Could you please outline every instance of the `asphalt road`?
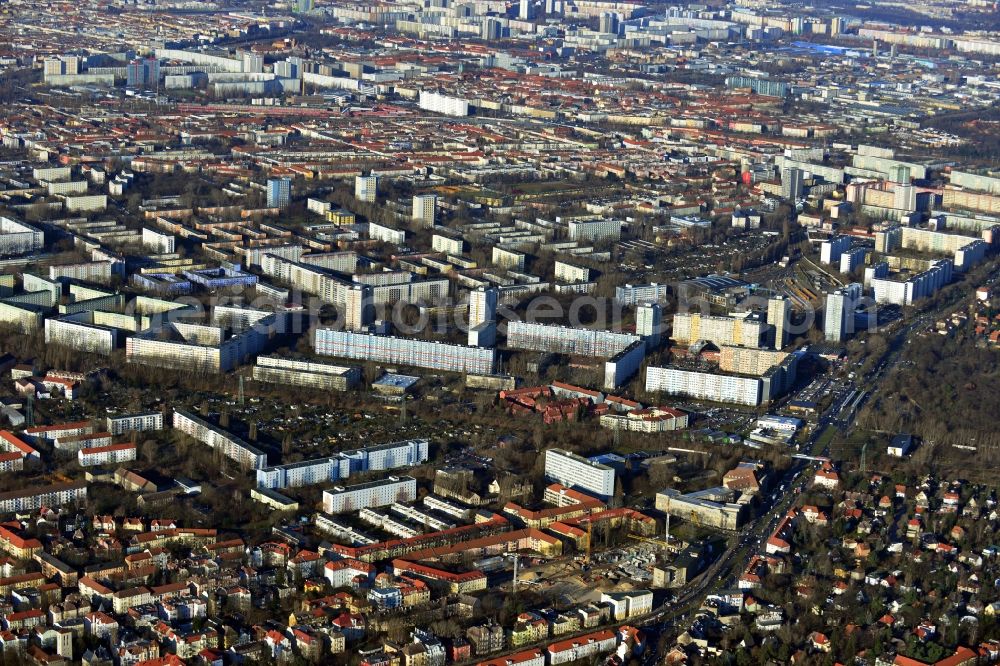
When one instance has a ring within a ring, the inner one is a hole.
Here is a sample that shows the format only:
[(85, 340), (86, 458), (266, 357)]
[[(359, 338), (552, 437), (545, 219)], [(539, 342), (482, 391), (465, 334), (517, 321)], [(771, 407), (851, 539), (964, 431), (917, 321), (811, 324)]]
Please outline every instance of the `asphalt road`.
[[(763, 553), (767, 539), (792, 505), (798, 493), (804, 489), (810, 477), (803, 473), (815, 463), (797, 458), (776, 482), (775, 487), (784, 489), (767, 495), (766, 500), (770, 505), (764, 513), (734, 536), (729, 549), (700, 575), (673, 600), (656, 609), (639, 624), (653, 636), (676, 627), (689, 618), (690, 614), (698, 609), (708, 594), (733, 586), (754, 556)], [(827, 427), (840, 420), (842, 412), (855, 400), (848, 401), (845, 397), (834, 402), (820, 418), (810, 437), (801, 448), (804, 453), (823, 456), (829, 456), (828, 446), (819, 452), (814, 450), (820, 437)], [(655, 645), (651, 640), (650, 649), (644, 659), (644, 665), (654, 664), (657, 658)]]

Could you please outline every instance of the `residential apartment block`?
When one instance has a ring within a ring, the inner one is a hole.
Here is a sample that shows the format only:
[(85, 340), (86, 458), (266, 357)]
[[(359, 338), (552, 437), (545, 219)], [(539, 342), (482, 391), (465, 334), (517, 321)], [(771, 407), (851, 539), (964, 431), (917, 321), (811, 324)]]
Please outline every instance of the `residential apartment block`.
[(567, 222), (568, 236), (570, 240), (582, 242), (592, 242), (604, 240), (616, 240), (621, 237), (622, 221), (613, 219), (599, 219), (572, 219)]
[(10, 513), (40, 509), (44, 506), (55, 507), (86, 500), (88, 484), (84, 480), (74, 482), (60, 483), (44, 486), (36, 486), (25, 488), (19, 490), (0, 493), (0, 513)]
[(418, 465), (427, 461), (429, 444), (427, 439), (414, 439), (372, 446), (356, 450), (340, 452), (330, 457), (309, 460), (257, 469), (256, 476), (258, 488), (280, 489), (346, 479), (352, 474), (387, 470)]
[(635, 305), (641, 302), (649, 302), (653, 303), (662, 302), (666, 300), (669, 294), (670, 288), (667, 284), (649, 283), (651, 284), (636, 285), (628, 284), (616, 287), (615, 294), (615, 300), (624, 305)]
[(795, 382), (798, 358), (794, 353), (759, 377), (729, 374), (700, 369), (671, 366), (662, 367), (650, 366), (646, 369), (646, 391), (660, 391), (673, 395), (717, 402), (728, 402), (753, 406), (769, 403), (789, 389)]
[[(166, 322), (160, 327), (140, 332), (126, 341), (126, 358), (127, 362), (180, 370), (216, 373), (227, 372), (247, 360), (250, 356), (260, 353), (268, 343), (270, 334), (280, 329), (279, 315), (269, 313), (256, 313), (262, 315), (249, 326), (232, 329), (227, 325), (205, 325), (175, 322)], [(218, 307), (213, 318), (219, 322), (220, 312)]]
[(492, 374), (495, 366), (496, 351), (491, 348), (470, 347), (433, 341), (418, 340), (323, 328), (318, 328), (315, 334), (315, 349), (318, 354), (342, 358), (358, 359), (376, 363), (398, 364), (435, 370), (475, 374)]
[(44, 333), (46, 343), (62, 345), (78, 351), (106, 356), (111, 354), (118, 344), (118, 331), (114, 328), (92, 325), (93, 312), (80, 312), (57, 319), (49, 318), (44, 321)]
[(348, 486), (339, 486), (323, 492), (323, 510), (327, 513), (334, 514), (355, 511), (365, 508), (372, 508), (391, 505), (397, 502), (408, 502), (416, 499), (416, 481), (413, 477), (405, 476), (390, 476), (389, 478)]
[(107, 417), (107, 430), (113, 435), (118, 435), (130, 432), (139, 432), (157, 430), (163, 430), (163, 413), (151, 411), (138, 413), (117, 415)]
[(899, 278), (892, 276), (881, 278), (873, 278), (871, 281), (875, 302), (879, 304), (911, 305), (917, 300), (931, 296), (951, 281), (953, 268), (953, 262), (949, 259), (944, 259), (936, 262), (928, 269), (908, 278)]
[(0, 255), (7, 256), (23, 254), (40, 250), (44, 247), (44, 235), (42, 231), (28, 224), (5, 217), (0, 217)]
[(35, 426), (27, 428), (24, 432), (30, 437), (43, 440), (53, 441), (66, 436), (90, 434), (94, 432), (94, 427), (90, 421), (79, 421), (61, 424), (56, 424), (45, 426)]
[(372, 176), (356, 176), (355, 179), (354, 195), (356, 199), (366, 203), (375, 203), (377, 195), (378, 176), (370, 175)]
[(507, 346), (512, 349), (518, 349), (594, 357), (611, 357), (623, 351), (637, 341), (641, 342), (640, 336), (633, 334), (526, 322), (510, 321), (507, 328)]
[(707, 340), (720, 347), (726, 345), (760, 348), (768, 345), (770, 331), (774, 328), (761, 319), (748, 314), (740, 316), (711, 316), (698, 313), (678, 313), (674, 315), (671, 337), (679, 343), (691, 343), (701, 340)]
[(253, 379), (257, 381), (328, 391), (345, 391), (357, 385), (361, 379), (360, 367), (352, 366), (342, 366), (263, 355), (258, 357), (252, 372)]
[(242, 467), (248, 469), (261, 469), (266, 467), (267, 457), (265, 453), (236, 436), (184, 410), (176, 409), (173, 415), (173, 427), (212, 448), (220, 451), (222, 455), (235, 461)]
[(545, 474), (547, 478), (568, 487), (585, 491), (603, 497), (610, 497), (614, 494), (615, 478), (615, 470), (611, 467), (588, 459), (572, 452), (560, 449), (547, 449), (545, 453)]
[(82, 466), (105, 465), (116, 464), (130, 461), (136, 459), (137, 448), (135, 444), (126, 443), (96, 447), (84, 448), (78, 451), (78, 463)]
[(112, 435), (108, 432), (100, 432), (89, 434), (68, 436), (57, 438), (54, 442), (54, 448), (59, 451), (74, 453), (85, 448), (94, 448), (112, 445)]
[(688, 414), (682, 411), (668, 407), (651, 407), (649, 408), (631, 410), (625, 414), (605, 414), (600, 417), (601, 426), (616, 430), (623, 430), (635, 432), (664, 432), (687, 428), (689, 418)]
[(590, 634), (552, 643), (547, 648), (549, 666), (555, 666), (559, 664), (570, 663), (610, 653), (616, 648), (618, 643), (616, 633), (610, 630), (601, 630)]

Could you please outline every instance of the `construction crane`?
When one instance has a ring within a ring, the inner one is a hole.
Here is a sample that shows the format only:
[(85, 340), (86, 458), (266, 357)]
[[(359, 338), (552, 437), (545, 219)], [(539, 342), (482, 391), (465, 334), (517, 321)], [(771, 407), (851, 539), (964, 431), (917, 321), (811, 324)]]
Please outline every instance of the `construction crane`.
[(589, 567), (591, 559), (593, 532), (593, 520), (588, 518), (587, 525), (587, 539), (584, 565)]
[(504, 557), (509, 557), (513, 558), (513, 575), (511, 589), (512, 596), (516, 595), (518, 582), (520, 553), (516, 552), (509, 552), (502, 555)]
[(669, 505), (669, 496), (668, 501), (666, 514), (665, 537), (665, 548), (669, 550), (670, 548), (670, 527), (671, 517)]

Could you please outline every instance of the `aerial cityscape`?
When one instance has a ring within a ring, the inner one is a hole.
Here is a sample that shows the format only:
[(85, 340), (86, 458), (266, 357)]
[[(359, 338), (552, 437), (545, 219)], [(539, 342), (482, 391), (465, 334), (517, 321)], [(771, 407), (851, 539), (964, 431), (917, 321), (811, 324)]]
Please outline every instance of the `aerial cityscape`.
[(191, 666), (342, 664), (348, 666), (1000, 665), (1000, 13), (994, 0), (661, 3), (653, 0), (89, 0), (3, 0), (0, 20), (0, 665)]

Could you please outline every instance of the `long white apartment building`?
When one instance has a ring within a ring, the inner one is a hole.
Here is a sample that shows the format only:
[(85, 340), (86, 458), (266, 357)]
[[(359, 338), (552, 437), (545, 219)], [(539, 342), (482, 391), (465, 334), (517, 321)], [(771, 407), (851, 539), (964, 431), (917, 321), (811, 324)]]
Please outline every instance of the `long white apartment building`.
[[(567, 221), (567, 236), (569, 240), (581, 242), (594, 242), (608, 239), (617, 241), (621, 236), (622, 220), (597, 218), (595, 219), (571, 219)], [(557, 217), (557, 222), (561, 221)]]
[(286, 283), (306, 293), (315, 295), (325, 302), (343, 307), (346, 297), (346, 291), (351, 285), (350, 281), (332, 274), (326, 268), (283, 257), (270, 252), (262, 255), (261, 262), (261, 270), (263, 274)]
[(25, 272), (22, 275), (22, 283), (24, 290), (29, 296), (36, 294), (40, 295), (44, 293), (49, 296), (48, 301), (37, 301), (33, 300), (25, 302), (53, 307), (57, 305), (62, 295), (63, 289), (61, 283), (41, 276)]
[(95, 428), (90, 421), (78, 421), (59, 424), (55, 424), (44, 426), (33, 426), (28, 428), (23, 432), (29, 437), (36, 440), (54, 441), (60, 438), (77, 435), (91, 434), (95, 432)]
[(78, 451), (78, 462), (81, 466), (108, 465), (131, 461), (136, 459), (137, 448), (135, 444), (129, 443), (122, 443), (120, 444), (113, 444), (105, 446), (84, 448)]
[(392, 285), (398, 285), (413, 282), (414, 274), (407, 270), (384, 270), (379, 272), (367, 273), (356, 273), (352, 275), (352, 281), (357, 285), (379, 286)]
[(404, 539), (414, 537), (421, 533), (418, 529), (402, 521), (385, 514), (380, 513), (370, 508), (363, 508), (359, 513), (359, 519), (396, 537)]
[(927, 270), (907, 278), (892, 276), (881, 278), (873, 278), (871, 281), (875, 302), (879, 304), (912, 305), (917, 300), (931, 296), (940, 289), (951, 281), (952, 276), (953, 264), (951, 260), (945, 259), (937, 262)]
[[(23, 333), (32, 333), (43, 326), (45, 306), (29, 304), (20, 304), (8, 302), (0, 302), (0, 322), (8, 325)], [(27, 296), (34, 296), (32, 293)]]
[(74, 481), (76, 482), (61, 483), (44, 486), (35, 486), (7, 492), (0, 493), (0, 513), (10, 513), (40, 509), (42, 506), (57, 507), (67, 504), (86, 501), (88, 485), (86, 481)]
[(440, 519), (430, 514), (420, 510), (412, 506), (395, 503), (390, 506), (390, 512), (414, 523), (438, 531), (455, 528), (457, 523), (448, 522)]
[(435, 233), (432, 237), (432, 250), (436, 252), (441, 252), (452, 255), (461, 255), (464, 250), (465, 245), (464, 240), (460, 237), (453, 236), (440, 233)]
[(646, 391), (660, 391), (672, 395), (714, 401), (756, 406), (764, 402), (762, 393), (763, 383), (760, 378), (725, 374), (714, 372), (688, 370), (679, 368), (649, 366), (647, 370)]
[(545, 476), (549, 479), (565, 486), (588, 492), (603, 497), (610, 497), (614, 494), (615, 478), (615, 470), (611, 467), (588, 459), (572, 452), (561, 449), (547, 449), (545, 453)]
[(339, 486), (323, 492), (323, 509), (325, 513), (334, 514), (356, 511), (366, 508), (389, 506), (397, 502), (406, 502), (416, 500), (417, 482), (412, 476), (391, 476), (387, 478), (349, 486)]
[(719, 347), (726, 346), (737, 346), (757, 348), (767, 347), (770, 333), (773, 327), (763, 320), (748, 314), (741, 316), (712, 316), (699, 313), (678, 313), (674, 315), (671, 337), (679, 343), (690, 343), (701, 340), (707, 340)]
[(355, 450), (340, 452), (332, 456), (257, 469), (257, 486), (272, 489), (280, 489), (346, 479), (352, 474), (377, 471), (384, 471), (405, 467), (410, 467), (427, 462), (429, 453), (429, 442), (425, 439), (412, 439), (367, 447)]
[(163, 416), (162, 412), (153, 411), (137, 413), (116, 415), (107, 417), (107, 430), (113, 435), (119, 435), (130, 432), (137, 432), (163, 430)]
[(41, 250), (44, 246), (44, 232), (28, 224), (5, 217), (0, 216), (0, 255), (5, 256), (24, 254)]
[(524, 271), (526, 257), (525, 253), (509, 248), (493, 246), (492, 250), (491, 261), (496, 266), (513, 270), (520, 271)]
[(639, 335), (601, 330), (570, 327), (537, 323), (510, 321), (507, 327), (507, 346), (511, 349), (538, 351), (593, 357), (613, 357), (642, 339)]
[(108, 282), (111, 278), (114, 266), (111, 261), (92, 261), (53, 265), (49, 266), (49, 280), (55, 280), (62, 278), (96, 282)]
[(368, 227), (368, 234), (370, 239), (398, 245), (404, 245), (406, 237), (406, 231), (402, 229), (398, 229), (394, 227), (373, 222), (369, 222)]
[(554, 275), (556, 280), (568, 283), (575, 283), (588, 282), (591, 277), (591, 269), (587, 267), (569, 262), (560, 260), (556, 260), (554, 266)]
[(326, 328), (318, 328), (315, 333), (315, 349), (318, 354), (340, 358), (358, 359), (376, 363), (396, 364), (444, 371), (475, 374), (493, 374), (497, 352), (491, 348), (474, 347), (430, 341), (385, 336)]
[(760, 376), (737, 375), (697, 368), (686, 368), (674, 366), (647, 366), (645, 389), (650, 392), (661, 392), (695, 399), (755, 406), (768, 403), (784, 393), (793, 385), (796, 377), (799, 354), (792, 353)]
[(371, 302), (375, 305), (385, 305), (398, 302), (407, 303), (424, 303), (428, 304), (435, 303), (448, 294), (449, 282), (447, 278), (434, 278), (423, 280), (413, 280), (401, 283), (378, 285), (371, 285)]
[(57, 344), (82, 352), (109, 356), (117, 346), (118, 332), (113, 328), (91, 324), (94, 318), (93, 311), (84, 311), (64, 316), (58, 319), (52, 318), (46, 319), (44, 323), (44, 335), (46, 344)]
[(316, 514), (314, 518), (314, 524), (317, 530), (335, 538), (343, 540), (353, 546), (374, 544), (378, 542), (378, 539), (352, 526), (343, 523), (331, 517), (320, 514)]
[(176, 409), (173, 415), (173, 427), (212, 448), (220, 451), (222, 455), (235, 461), (242, 467), (249, 469), (261, 469), (266, 467), (267, 457), (265, 453), (236, 436), (184, 410)]
[(336, 251), (332, 252), (311, 253), (302, 255), (300, 258), (301, 263), (311, 266), (317, 266), (341, 273), (349, 274), (353, 273), (357, 270), (358, 256), (356, 252), (352, 251)]
[(72, 453), (78, 452), (82, 449), (110, 446), (113, 442), (111, 433), (106, 432), (83, 435), (76, 435), (58, 438), (54, 443), (54, 448), (57, 450)]
[(422, 90), (419, 96), (418, 105), (422, 109), (439, 113), (446, 115), (460, 117), (469, 115), (469, 102), (465, 99), (445, 95), (432, 91)]
[(329, 391), (345, 391), (359, 383), (361, 378), (360, 368), (353, 366), (344, 366), (300, 360), (289, 359), (273, 356), (258, 356), (256, 364), (252, 372), (253, 380)]
[(641, 285), (634, 285), (628, 284), (616, 287), (615, 300), (624, 305), (635, 305), (642, 302), (649, 302), (653, 303), (665, 301), (669, 295), (669, 286), (665, 284), (652, 283)]
[(422, 501), (426, 508), (463, 520), (468, 520), (472, 513), (472, 509), (449, 500), (433, 495), (426, 495)]

